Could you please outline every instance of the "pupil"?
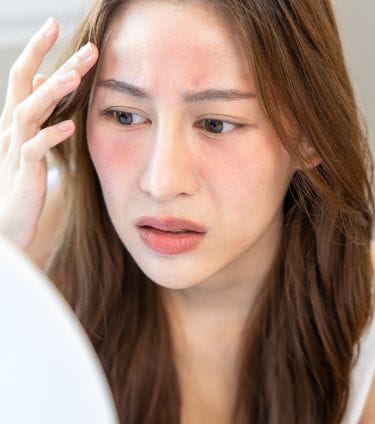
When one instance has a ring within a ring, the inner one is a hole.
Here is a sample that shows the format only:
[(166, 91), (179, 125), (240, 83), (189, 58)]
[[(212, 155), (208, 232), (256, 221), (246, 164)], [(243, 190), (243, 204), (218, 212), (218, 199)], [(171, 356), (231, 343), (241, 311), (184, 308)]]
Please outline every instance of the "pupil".
[(223, 129), (223, 122), (218, 120), (214, 120), (208, 119), (205, 122), (205, 126), (206, 130), (211, 131), (215, 133), (220, 133)]
[(133, 122), (132, 115), (131, 113), (119, 112), (117, 112), (116, 115), (117, 115), (117, 119), (119, 123), (128, 125), (132, 123)]

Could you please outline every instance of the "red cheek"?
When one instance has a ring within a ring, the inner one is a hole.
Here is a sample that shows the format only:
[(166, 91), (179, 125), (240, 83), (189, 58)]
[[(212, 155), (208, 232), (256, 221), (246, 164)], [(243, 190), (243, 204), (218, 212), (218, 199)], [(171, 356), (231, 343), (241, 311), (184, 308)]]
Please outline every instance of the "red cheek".
[(91, 158), (99, 175), (106, 174), (128, 169), (134, 161), (135, 152), (134, 145), (135, 144), (127, 143), (126, 140), (107, 136), (109, 135), (94, 132), (88, 132), (88, 146)]

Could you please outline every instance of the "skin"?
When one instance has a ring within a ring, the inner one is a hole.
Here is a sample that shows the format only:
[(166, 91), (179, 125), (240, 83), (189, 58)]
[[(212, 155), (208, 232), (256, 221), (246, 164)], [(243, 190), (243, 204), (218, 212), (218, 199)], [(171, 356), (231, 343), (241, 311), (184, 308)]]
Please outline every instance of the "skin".
[[(271, 266), (279, 240), (282, 217), (281, 205), (295, 167), (263, 113), (257, 98), (226, 101), (222, 100), (185, 103), (182, 98), (184, 92), (228, 88), (256, 94), (254, 81), (226, 24), (219, 16), (200, 6), (189, 7), (162, 2), (132, 2), (111, 26), (97, 81), (115, 80), (126, 81), (141, 87), (150, 94), (150, 99), (136, 98), (109, 88), (100, 83), (93, 89), (88, 115), (87, 130), (89, 150), (100, 181), (109, 215), (123, 243), (145, 274), (159, 285), (174, 323), (179, 369), (186, 395), (186, 420), (196, 422), (227, 422), (236, 377), (235, 360), (237, 340), (253, 299)], [(184, 216), (202, 224), (208, 229), (205, 238), (195, 250), (180, 255), (166, 255), (155, 252), (143, 244), (134, 224), (141, 215)], [(210, 132), (198, 123), (207, 118), (245, 124), (241, 130), (225, 123), (222, 135)], [(133, 126), (120, 125), (115, 115), (102, 114), (107, 109), (135, 113)], [(188, 415), (197, 411), (206, 411), (212, 415)]]

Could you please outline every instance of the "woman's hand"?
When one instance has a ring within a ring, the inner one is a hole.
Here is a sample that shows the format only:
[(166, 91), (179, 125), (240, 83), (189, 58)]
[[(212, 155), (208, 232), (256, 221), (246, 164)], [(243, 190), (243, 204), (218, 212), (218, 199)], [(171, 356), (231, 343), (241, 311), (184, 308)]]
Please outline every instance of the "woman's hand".
[(43, 124), (63, 97), (72, 92), (79, 86), (81, 79), (95, 63), (98, 57), (97, 48), (92, 44), (87, 45), (74, 55), (49, 78), (45, 79), (36, 73), (46, 54), (56, 41), (58, 33), (58, 23), (50, 17), (45, 24), (31, 39), (11, 69), (5, 105), (0, 120), (0, 234), (6, 237), (22, 248), (26, 248), (34, 238), (46, 195), (46, 155), (49, 149), (64, 141), (74, 133), (75, 127), (73, 121), (69, 120), (41, 129)]

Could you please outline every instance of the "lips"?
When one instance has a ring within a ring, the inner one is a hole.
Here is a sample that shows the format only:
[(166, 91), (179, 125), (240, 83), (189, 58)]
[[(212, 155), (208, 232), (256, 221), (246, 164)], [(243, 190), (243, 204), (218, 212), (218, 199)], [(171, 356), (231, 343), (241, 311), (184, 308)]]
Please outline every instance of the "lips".
[[(167, 218), (144, 217), (137, 221), (137, 231), (140, 239), (147, 247), (155, 252), (169, 255), (186, 254), (199, 247), (205, 236), (204, 226), (186, 219), (168, 217)], [(184, 230), (181, 232), (175, 232), (180, 230)]]
[(139, 227), (150, 227), (164, 231), (169, 232), (173, 232), (181, 230), (190, 231), (188, 232), (205, 233), (207, 229), (202, 225), (189, 219), (184, 218), (168, 217), (153, 217), (145, 216), (136, 221), (136, 225)]

